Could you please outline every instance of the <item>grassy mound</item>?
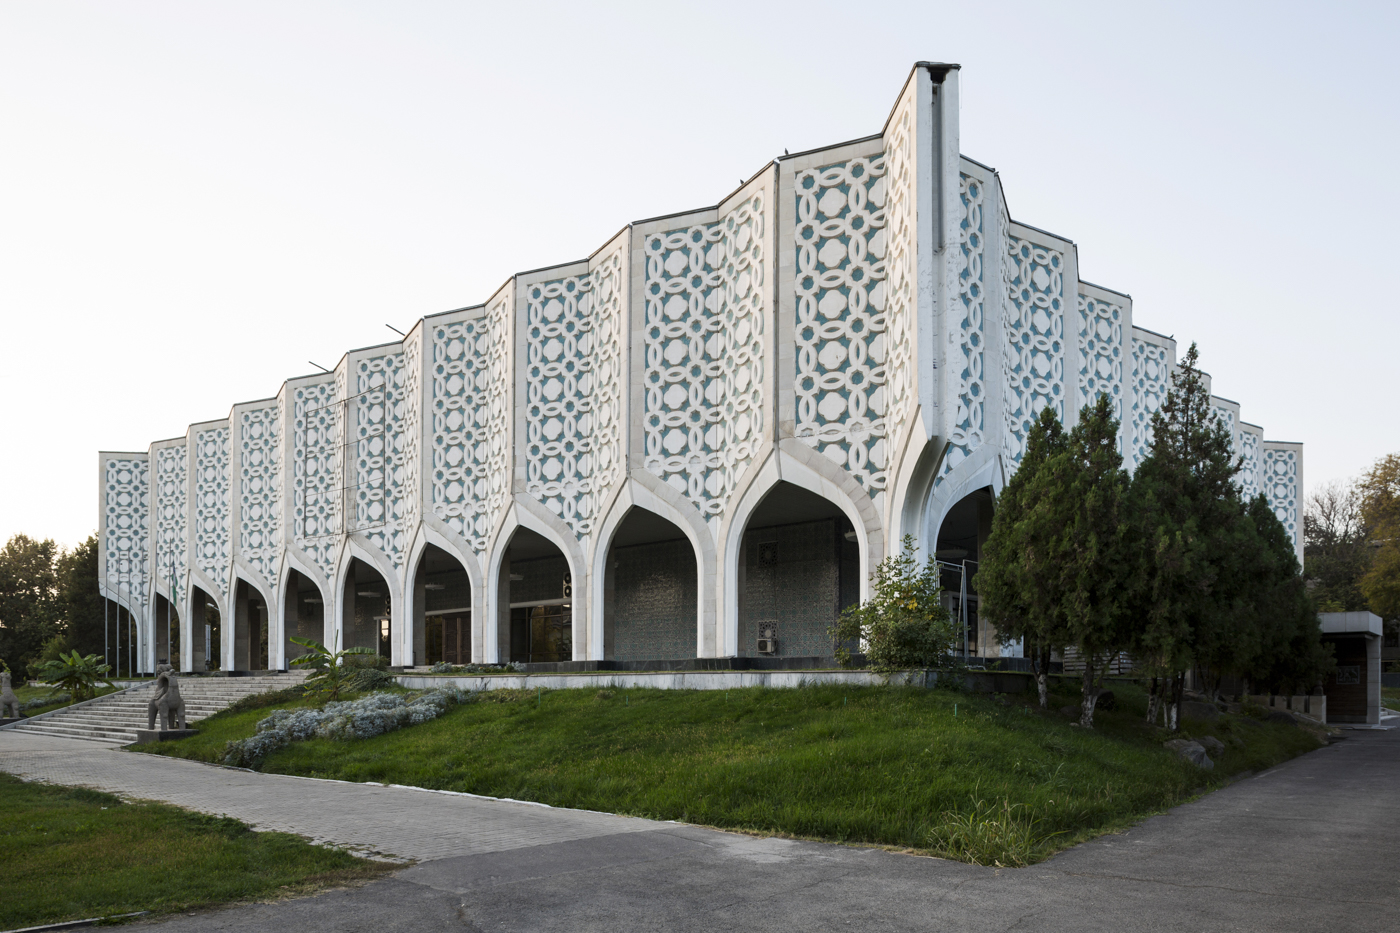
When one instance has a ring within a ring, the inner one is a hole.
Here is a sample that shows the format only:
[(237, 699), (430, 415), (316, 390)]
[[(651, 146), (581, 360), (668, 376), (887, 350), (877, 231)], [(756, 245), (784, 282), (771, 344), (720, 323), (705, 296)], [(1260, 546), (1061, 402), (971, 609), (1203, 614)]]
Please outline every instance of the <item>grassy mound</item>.
[[(1147, 699), (1137, 687), (1117, 688), (1117, 710), (1097, 714), (1095, 731), (1079, 730), (1066, 714), (1040, 712), (1027, 697), (994, 697), (905, 688), (822, 687), (712, 691), (611, 690), (492, 691), (432, 722), (362, 741), (312, 740), (270, 754), (263, 769), (285, 774), (412, 785), (744, 830), (915, 849), (984, 864), (1025, 865), (1075, 842), (1128, 825), (1219, 784), (1235, 773), (1264, 768), (1319, 745), (1317, 737), (1295, 726), (1226, 715), (1213, 722), (1188, 722), (1182, 736), (1218, 736), (1228, 746), (1213, 772), (1201, 772), (1161, 747), (1168, 735), (1142, 723)], [(210, 761), (220, 761), (225, 741), (249, 735), (267, 710), (223, 713), (199, 724), (200, 736), (142, 749)], [(1076, 700), (1065, 685), (1052, 706)]]
[(326, 886), (375, 877), (389, 868), (381, 863), (367, 862), (337, 850), (313, 846), (290, 834), (256, 833), (236, 820), (198, 814), (161, 803), (126, 803), (113, 796), (93, 791), (27, 783), (0, 773), (0, 849), (5, 855), (5, 896), (0, 899), (0, 928), (11, 929), (60, 921), (149, 910), (159, 912), (188, 909), (243, 899), (302, 893)]

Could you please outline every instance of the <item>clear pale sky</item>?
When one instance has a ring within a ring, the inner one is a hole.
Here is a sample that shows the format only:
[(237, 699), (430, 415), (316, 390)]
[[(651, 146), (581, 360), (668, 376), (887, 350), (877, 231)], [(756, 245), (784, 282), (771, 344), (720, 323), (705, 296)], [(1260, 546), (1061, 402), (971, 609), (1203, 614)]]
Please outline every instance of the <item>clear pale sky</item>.
[(1306, 485), (1350, 476), (1400, 445), (1396, 287), (1398, 26), (1395, 3), (738, 3), (188, 2), (8, 0), (0, 4), (0, 312), (6, 361), (0, 368), (0, 540), (20, 531), (73, 546), (97, 527), (97, 450), (136, 450), (228, 413), (232, 403), (275, 395), (283, 379), (334, 364), (346, 349), (388, 341), (422, 315), (480, 302), (512, 273), (584, 257), (630, 220), (712, 204), (774, 156), (878, 132), (913, 61), (961, 62), (963, 153), (999, 169), (1014, 218), (1074, 239), (1085, 279), (1133, 294), (1136, 322), (1200, 347), (1217, 394), (1234, 399), (1270, 439), (1306, 442)]

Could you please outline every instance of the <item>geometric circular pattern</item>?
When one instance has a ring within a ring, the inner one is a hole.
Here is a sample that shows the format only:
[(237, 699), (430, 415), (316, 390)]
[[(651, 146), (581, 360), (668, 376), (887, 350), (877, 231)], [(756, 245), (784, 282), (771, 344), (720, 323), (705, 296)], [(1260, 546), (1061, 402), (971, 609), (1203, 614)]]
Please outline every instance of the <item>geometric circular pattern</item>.
[(882, 155), (811, 169), (797, 174), (794, 182), (796, 206), (796, 317), (795, 436), (843, 467), (872, 495), (885, 488), (886, 449), (885, 444), (885, 262), (884, 159)]

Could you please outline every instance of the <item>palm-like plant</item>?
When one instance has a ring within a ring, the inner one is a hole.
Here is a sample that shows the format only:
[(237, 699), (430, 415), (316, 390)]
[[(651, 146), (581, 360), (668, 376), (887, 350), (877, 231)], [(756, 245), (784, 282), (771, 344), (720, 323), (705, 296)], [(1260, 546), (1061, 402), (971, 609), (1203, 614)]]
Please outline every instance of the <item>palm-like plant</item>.
[(75, 702), (80, 702), (94, 698), (98, 685), (114, 686), (106, 676), (111, 669), (110, 665), (101, 662), (94, 653), (83, 657), (74, 649), (69, 655), (59, 654), (59, 659), (47, 661), (40, 670), (40, 679), (46, 683), (67, 690)]
[(376, 654), (372, 649), (361, 647), (346, 648), (334, 652), (315, 640), (291, 636), (290, 640), (309, 652), (293, 660), (291, 665), (312, 670), (306, 682), (306, 691), (322, 694), (329, 700), (335, 700), (348, 679), (357, 672), (345, 666), (344, 660), (347, 656)]

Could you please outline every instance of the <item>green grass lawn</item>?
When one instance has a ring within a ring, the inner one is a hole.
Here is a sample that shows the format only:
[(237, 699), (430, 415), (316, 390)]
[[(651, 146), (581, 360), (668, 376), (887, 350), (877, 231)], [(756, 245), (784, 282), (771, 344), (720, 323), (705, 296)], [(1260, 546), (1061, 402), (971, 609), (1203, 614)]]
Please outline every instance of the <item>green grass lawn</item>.
[(331, 885), (376, 877), (390, 868), (382, 864), (361, 860), (338, 850), (317, 847), (284, 833), (257, 833), (235, 820), (198, 814), (159, 803), (126, 803), (113, 796), (87, 790), (28, 783), (0, 773), (0, 862), (4, 867), (4, 896), (0, 898), (0, 928), (11, 929), (66, 920), (114, 915), (143, 910), (163, 912), (207, 906), (237, 900), (303, 893)]
[[(1229, 747), (1213, 773), (1200, 772), (1161, 748), (1166, 735), (1144, 724), (1145, 695), (1135, 687), (1118, 688), (1119, 710), (1100, 713), (1096, 731), (1080, 730), (1066, 716), (1030, 708), (1031, 697), (997, 697), (911, 688), (827, 687), (722, 691), (588, 690), (490, 692), (434, 721), (363, 741), (312, 740), (269, 755), (263, 769), (286, 774), (413, 785), (751, 831), (907, 848), (985, 863), (1024, 864), (1083, 839), (1126, 826), (1216, 785), (1238, 772), (1261, 769), (1320, 745), (1316, 736), (1296, 727), (1228, 715), (1213, 723), (1188, 722), (1184, 735), (1218, 735)], [(200, 736), (141, 749), (209, 761), (220, 761), (226, 741), (251, 734), (268, 709), (226, 712), (199, 723)], [(1052, 707), (1075, 702), (1063, 687)]]
[[(12, 689), (21, 704), (29, 700), (57, 695), (65, 692), (59, 689), (47, 686), (34, 687), (30, 686), (23, 686)], [(36, 708), (24, 710), (24, 716), (32, 716), (48, 712), (71, 705), (70, 701), (64, 701), (47, 704)], [(97, 689), (96, 695), (101, 696), (114, 692), (119, 688), (110, 688), (102, 687)]]
[(1392, 710), (1400, 711), (1400, 688), (1382, 688), (1382, 704)]

